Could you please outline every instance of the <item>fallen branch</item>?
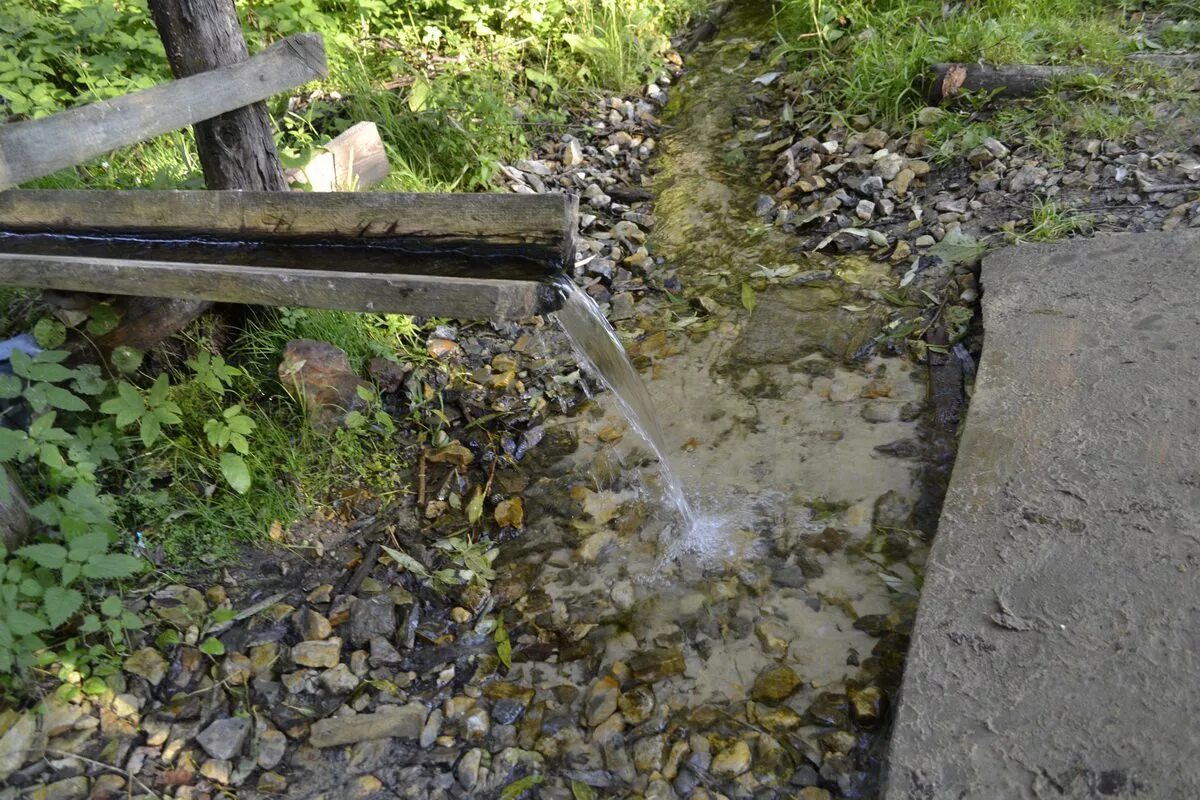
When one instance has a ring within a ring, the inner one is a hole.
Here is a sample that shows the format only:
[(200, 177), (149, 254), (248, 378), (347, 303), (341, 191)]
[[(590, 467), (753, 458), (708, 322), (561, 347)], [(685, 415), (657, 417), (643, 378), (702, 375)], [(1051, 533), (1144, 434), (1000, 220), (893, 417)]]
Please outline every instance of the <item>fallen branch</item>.
[(1042, 92), (1056, 82), (1085, 75), (1100, 75), (1098, 71), (1082, 67), (1031, 65), (1009, 65), (997, 67), (980, 64), (942, 63), (933, 65), (925, 79), (924, 93), (929, 104), (935, 106), (966, 92), (1002, 95), (1006, 97), (1026, 97)]

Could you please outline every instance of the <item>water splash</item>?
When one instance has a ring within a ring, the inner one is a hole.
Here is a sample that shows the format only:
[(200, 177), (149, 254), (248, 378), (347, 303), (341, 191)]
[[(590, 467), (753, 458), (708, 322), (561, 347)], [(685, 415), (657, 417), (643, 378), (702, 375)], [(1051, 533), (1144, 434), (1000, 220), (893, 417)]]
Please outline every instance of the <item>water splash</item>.
[(564, 299), (563, 307), (554, 314), (571, 343), (578, 359), (603, 381), (612, 392), (625, 416), (638, 434), (645, 440), (659, 460), (669, 497), (682, 516), (685, 530), (691, 530), (696, 519), (684, 493), (679, 476), (668, 455), (662, 430), (654, 411), (654, 404), (645, 385), (612, 327), (595, 301), (565, 275), (554, 282)]

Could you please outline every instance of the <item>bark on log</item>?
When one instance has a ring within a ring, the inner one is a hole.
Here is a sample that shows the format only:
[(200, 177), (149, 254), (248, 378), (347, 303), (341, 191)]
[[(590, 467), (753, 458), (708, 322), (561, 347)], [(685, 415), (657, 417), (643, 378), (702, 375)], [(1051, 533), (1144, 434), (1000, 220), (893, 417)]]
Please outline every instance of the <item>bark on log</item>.
[(1087, 74), (1100, 74), (1095, 71), (1080, 67), (1029, 65), (1010, 65), (997, 67), (981, 64), (942, 63), (933, 65), (925, 81), (924, 93), (930, 105), (936, 106), (965, 92), (997, 94), (1007, 98), (1031, 96), (1045, 90), (1058, 81)]
[[(273, 128), (263, 101), (193, 125), (207, 189), (288, 191), (274, 142)], [(149, 7), (176, 79), (245, 61), (248, 52), (233, 0), (150, 0)], [(120, 326), (96, 342), (105, 357), (120, 345), (146, 350), (189, 324), (212, 306), (208, 302), (170, 299), (120, 298), (112, 305), (123, 321)]]
[(0, 480), (5, 486), (0, 491), (0, 541), (9, 552), (23, 544), (31, 529), (32, 525), (29, 513), (29, 505), (17, 483), (7, 470), (0, 470)]
[(390, 164), (375, 122), (365, 121), (356, 124), (321, 147), (320, 151), (304, 166), (287, 170), (284, 174), (290, 182), (299, 184), (311, 192), (363, 191), (382, 182), (390, 173)]

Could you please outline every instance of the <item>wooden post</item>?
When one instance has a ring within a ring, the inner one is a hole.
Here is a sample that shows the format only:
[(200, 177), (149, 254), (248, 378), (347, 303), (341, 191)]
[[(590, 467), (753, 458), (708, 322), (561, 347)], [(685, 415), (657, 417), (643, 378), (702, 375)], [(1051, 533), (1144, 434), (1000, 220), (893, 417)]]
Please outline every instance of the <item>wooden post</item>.
[[(271, 122), (264, 102), (259, 102), (193, 125), (207, 189), (288, 191), (274, 142)], [(149, 7), (176, 79), (234, 64), (248, 58), (248, 51), (233, 0), (150, 0)], [(123, 323), (96, 343), (105, 355), (120, 345), (146, 350), (186, 326), (212, 306), (210, 302), (178, 299), (122, 298), (113, 304)]]
[[(284, 191), (288, 189), (275, 146), (271, 122), (264, 102), (258, 102), (195, 125), (194, 130), (207, 188)], [(174, 75), (179, 78), (237, 63), (249, 57), (233, 0), (150, 0), (149, 6)]]

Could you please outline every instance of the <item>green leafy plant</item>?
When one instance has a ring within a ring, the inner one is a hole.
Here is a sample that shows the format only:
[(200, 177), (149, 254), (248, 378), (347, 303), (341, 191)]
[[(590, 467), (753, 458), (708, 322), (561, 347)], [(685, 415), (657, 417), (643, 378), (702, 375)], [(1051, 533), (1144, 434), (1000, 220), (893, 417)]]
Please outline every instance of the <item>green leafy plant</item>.
[(160, 374), (150, 389), (144, 392), (131, 384), (123, 381), (117, 384), (117, 396), (106, 401), (100, 407), (101, 412), (114, 416), (117, 428), (125, 428), (137, 422), (142, 442), (148, 449), (161, 437), (163, 426), (180, 423), (180, 407), (168, 397), (170, 383), (166, 374)]

